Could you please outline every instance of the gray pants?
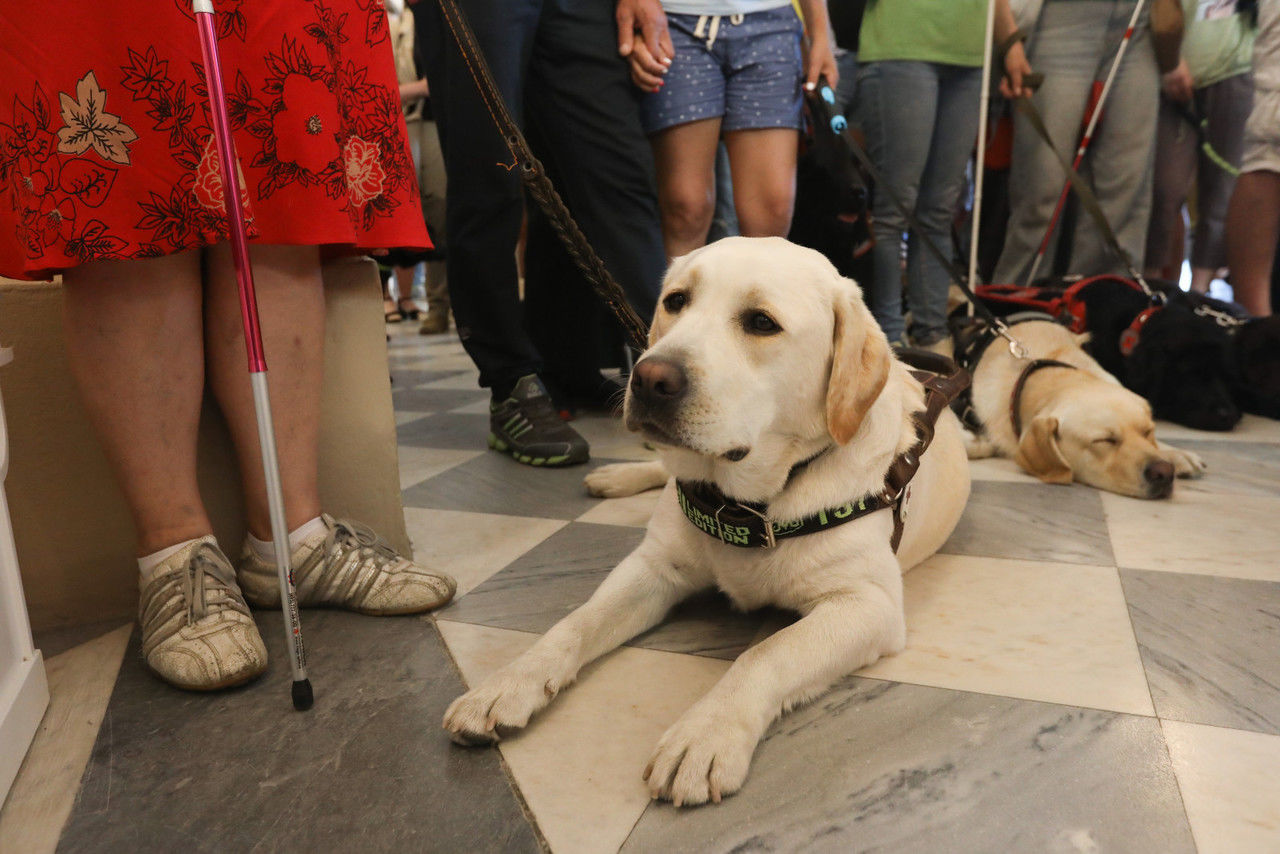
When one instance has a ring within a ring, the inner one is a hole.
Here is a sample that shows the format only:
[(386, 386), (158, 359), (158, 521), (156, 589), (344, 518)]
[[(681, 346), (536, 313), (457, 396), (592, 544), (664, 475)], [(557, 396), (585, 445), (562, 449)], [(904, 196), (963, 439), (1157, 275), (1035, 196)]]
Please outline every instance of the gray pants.
[[(1160, 110), (1151, 225), (1146, 248), (1146, 267), (1157, 268), (1182, 260), (1181, 246), (1173, 246), (1182, 209), (1194, 180), (1196, 188), (1196, 218), (1190, 258), (1193, 267), (1216, 269), (1226, 266), (1225, 217), (1236, 179), (1202, 151), (1198, 129), (1172, 104), (1162, 98)], [(1207, 119), (1204, 135), (1210, 146), (1227, 162), (1238, 168), (1243, 154), (1243, 133), (1252, 103), (1253, 87), (1252, 75), (1247, 72), (1195, 90), (1194, 117)]]
[[(1152, 170), (1159, 87), (1159, 75), (1144, 14), (1130, 43), (1080, 173), (1089, 182), (1121, 244), (1136, 265), (1142, 262), (1151, 205)], [(1033, 68), (1045, 75), (1045, 82), (1033, 98), (1056, 148), (1071, 159), (1078, 144), (1094, 78), (1105, 59), (1105, 75), (1133, 9), (1133, 2), (1101, 2), (1097, 0), (1058, 2), (1045, 2), (1029, 55)], [(1010, 182), (1010, 221), (1005, 243), (995, 274), (995, 282), (1021, 283), (1043, 238), (1065, 179), (1058, 161), (1019, 113), (1016, 119)], [(1071, 255), (1062, 266), (1067, 273), (1092, 274), (1124, 271), (1124, 266), (1112, 256), (1091, 220), (1081, 212), (1071, 237)], [(1057, 236), (1051, 242), (1040, 272), (1054, 270)]]

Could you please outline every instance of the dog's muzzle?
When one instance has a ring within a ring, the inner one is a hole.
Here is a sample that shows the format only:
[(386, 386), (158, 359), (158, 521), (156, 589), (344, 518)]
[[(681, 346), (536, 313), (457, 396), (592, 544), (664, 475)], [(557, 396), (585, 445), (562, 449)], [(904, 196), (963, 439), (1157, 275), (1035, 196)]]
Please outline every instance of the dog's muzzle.
[(639, 361), (633, 367), (629, 388), (633, 404), (647, 416), (668, 423), (688, 393), (689, 386), (687, 374), (678, 362), (658, 356), (650, 356)]

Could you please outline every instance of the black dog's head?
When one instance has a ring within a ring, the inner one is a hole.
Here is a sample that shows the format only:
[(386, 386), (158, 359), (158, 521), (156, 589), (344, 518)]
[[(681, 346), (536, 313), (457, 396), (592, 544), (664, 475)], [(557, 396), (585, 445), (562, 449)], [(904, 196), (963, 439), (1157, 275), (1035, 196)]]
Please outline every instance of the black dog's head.
[(1268, 317), (1255, 319), (1240, 327), (1232, 338), (1229, 354), (1230, 375), (1237, 400), (1245, 411), (1280, 420), (1280, 316), (1273, 315)]
[(1083, 289), (1080, 294), (1087, 307), (1087, 327), (1091, 337), (1088, 350), (1100, 364), (1129, 388), (1150, 401), (1156, 417), (1203, 430), (1230, 430), (1242, 416), (1233, 396), (1225, 365), (1229, 342), (1224, 330), (1208, 319), (1196, 315), (1178, 300), (1155, 312), (1141, 327), (1138, 340), (1130, 354), (1121, 353), (1121, 338), (1137, 317), (1152, 304), (1145, 294), (1121, 281), (1103, 279)]
[(1150, 400), (1155, 416), (1201, 430), (1230, 430), (1240, 421), (1241, 411), (1235, 401), (1225, 370), (1229, 339), (1224, 330), (1180, 305), (1172, 304), (1156, 312), (1144, 325), (1138, 343), (1126, 360), (1122, 383)]

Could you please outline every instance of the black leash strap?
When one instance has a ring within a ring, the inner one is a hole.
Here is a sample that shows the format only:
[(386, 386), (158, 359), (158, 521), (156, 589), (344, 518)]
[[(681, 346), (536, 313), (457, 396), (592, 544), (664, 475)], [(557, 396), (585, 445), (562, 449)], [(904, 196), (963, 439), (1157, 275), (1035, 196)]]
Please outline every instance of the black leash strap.
[(599, 297), (617, 317), (633, 347), (643, 351), (647, 346), (647, 325), (632, 309), (623, 291), (589, 243), (546, 174), (543, 165), (532, 153), (522, 133), (512, 120), (465, 14), (454, 0), (438, 0), (440, 10), (490, 116), (515, 160), (506, 169), (518, 169), (529, 194), (545, 213), (567, 251)]

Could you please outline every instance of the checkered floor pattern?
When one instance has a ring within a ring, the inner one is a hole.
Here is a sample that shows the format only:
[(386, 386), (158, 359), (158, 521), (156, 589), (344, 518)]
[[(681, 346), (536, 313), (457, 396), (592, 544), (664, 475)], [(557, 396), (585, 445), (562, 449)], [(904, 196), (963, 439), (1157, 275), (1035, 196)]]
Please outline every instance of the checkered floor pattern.
[[(541, 832), (555, 851), (852, 851), (1280, 851), (1280, 460), (1280, 423), (1249, 417), (1231, 434), (1208, 434), (1162, 424), (1162, 439), (1197, 452), (1210, 464), (1207, 478), (1179, 484), (1172, 501), (1126, 499), (1081, 486), (1043, 485), (1002, 459), (975, 462), (973, 491), (964, 519), (941, 553), (906, 575), (908, 649), (844, 680), (825, 698), (775, 724), (759, 748), (744, 791), (719, 806), (682, 811), (650, 801), (639, 775), (657, 738), (748, 646), (786, 622), (785, 614), (736, 614), (717, 596), (680, 607), (666, 623), (593, 666), (524, 733), (501, 744), (502, 755)], [(610, 501), (591, 500), (580, 486), (585, 468), (551, 471), (526, 468), (483, 448), (488, 403), (467, 357), (453, 337), (420, 338), (407, 329), (393, 336), (390, 348), (406, 510), (417, 553), (458, 574), (460, 597), (437, 616), (440, 631), (464, 678), (472, 685), (585, 600), (606, 573), (638, 542), (657, 493)], [(616, 419), (595, 415), (574, 422), (593, 444), (591, 466), (649, 455)]]

